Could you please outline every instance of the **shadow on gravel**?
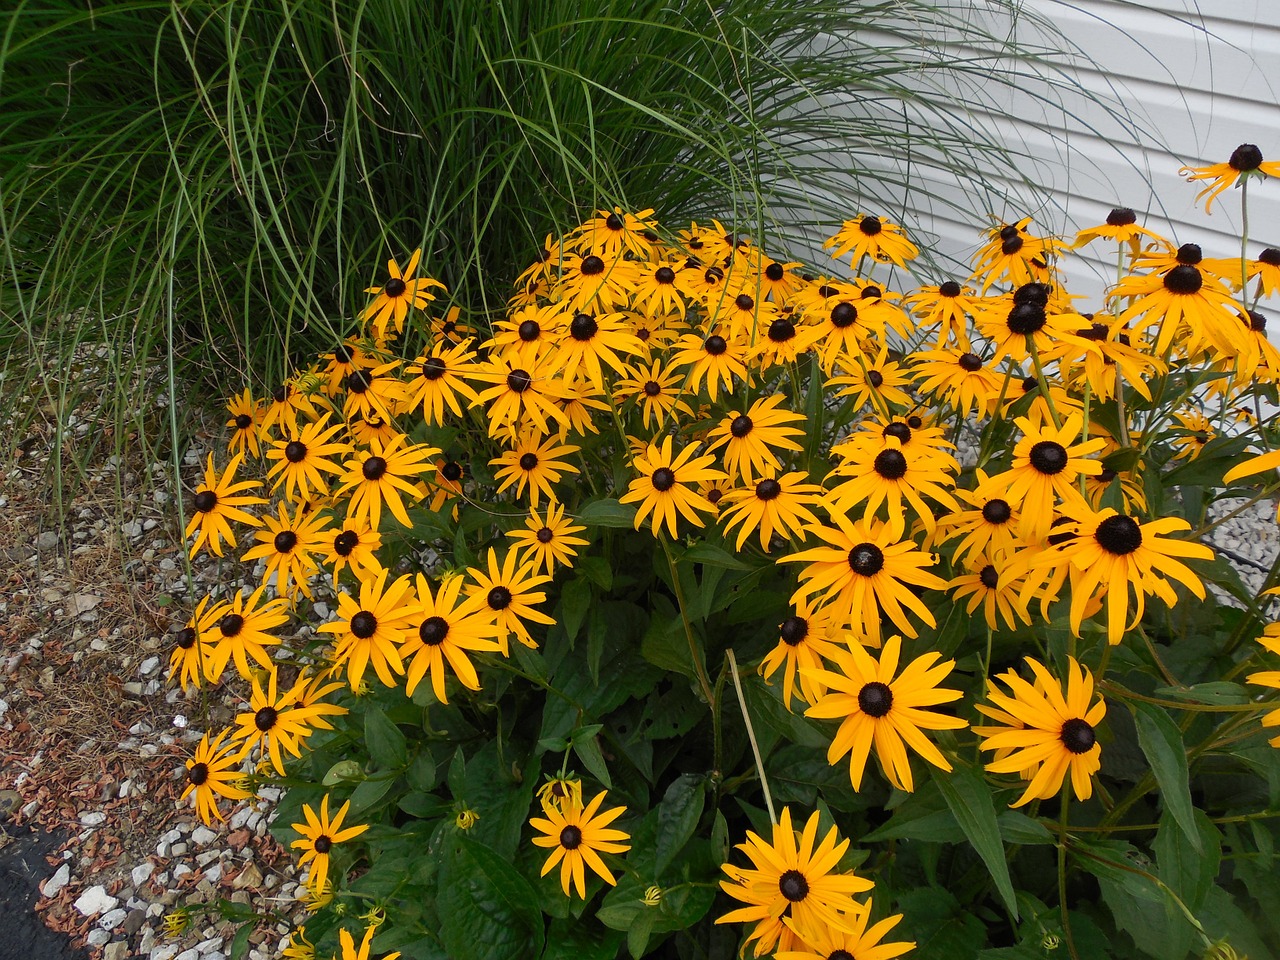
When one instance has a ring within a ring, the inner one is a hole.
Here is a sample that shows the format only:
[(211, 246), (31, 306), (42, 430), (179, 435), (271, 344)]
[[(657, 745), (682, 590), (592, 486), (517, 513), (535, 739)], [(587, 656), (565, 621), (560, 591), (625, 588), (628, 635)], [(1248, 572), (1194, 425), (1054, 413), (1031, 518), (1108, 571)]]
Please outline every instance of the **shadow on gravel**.
[(0, 916), (3, 920), (3, 929), (0, 933), (0, 960), (87, 960), (89, 954), (82, 949), (74, 947), (68, 938), (47, 928), (34, 910), (39, 894), (39, 882), (50, 873), (44, 856), (58, 846), (58, 839), (54, 834), (41, 833), (30, 827), (0, 823)]

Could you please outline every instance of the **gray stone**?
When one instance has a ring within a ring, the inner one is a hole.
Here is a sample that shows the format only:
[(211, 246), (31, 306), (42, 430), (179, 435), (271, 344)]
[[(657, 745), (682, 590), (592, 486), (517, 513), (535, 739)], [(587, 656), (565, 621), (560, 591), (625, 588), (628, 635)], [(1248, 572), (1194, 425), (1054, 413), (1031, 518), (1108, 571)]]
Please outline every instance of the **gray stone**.
[(111, 934), (105, 930), (99, 929), (94, 929), (88, 933), (86, 940), (89, 945), (96, 947), (102, 946), (110, 940)]
[(130, 953), (128, 944), (120, 941), (107, 944), (103, 949), (102, 960), (128, 960)]
[(48, 531), (42, 533), (37, 537), (36, 544), (37, 549), (43, 552), (53, 550), (57, 548), (59, 544), (59, 535), (55, 532)]
[(124, 922), (128, 914), (127, 910), (118, 907), (103, 914), (98, 921), (98, 926), (102, 929), (108, 931), (113, 931)]
[(140, 865), (134, 868), (131, 873), (131, 879), (135, 887), (139, 887), (150, 878), (154, 870), (154, 865), (148, 862)]

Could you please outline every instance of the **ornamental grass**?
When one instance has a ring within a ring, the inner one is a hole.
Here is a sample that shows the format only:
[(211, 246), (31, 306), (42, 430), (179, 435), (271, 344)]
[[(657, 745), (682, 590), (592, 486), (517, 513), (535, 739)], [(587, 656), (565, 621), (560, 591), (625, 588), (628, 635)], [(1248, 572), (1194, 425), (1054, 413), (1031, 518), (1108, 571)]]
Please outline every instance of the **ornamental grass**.
[[(262, 397), (235, 386), (225, 442), (186, 507), (191, 551), (239, 555), (262, 580), (251, 596), (207, 597), (174, 640), (172, 682), (203, 689), (224, 680), (247, 704), (230, 731), (208, 733), (188, 765), (186, 794), (207, 823), (264, 783), (287, 786), (274, 831), (302, 855), (312, 917), (291, 937), (287, 956), (518, 957), (928, 958), (1266, 956), (1280, 937), (1273, 866), (1277, 837), (1280, 623), (1269, 623), (1279, 568), (1254, 592), (1206, 541), (1216, 500), (1273, 496), (1280, 443), (1273, 416), (1279, 370), (1265, 344), (1266, 262), (1173, 246), (1124, 209), (1074, 238), (1041, 235), (1028, 217), (990, 229), (967, 276), (916, 275), (920, 245), (878, 210), (856, 211), (826, 243), (837, 262), (808, 266), (718, 223), (669, 223), (647, 209), (604, 208), (542, 246), (501, 309), (471, 314), (450, 305), (446, 261), (406, 249), (356, 283), (370, 295), (343, 338)], [(1092, 309), (1069, 293), (1073, 249), (1089, 242), (1114, 249), (1117, 279)]]

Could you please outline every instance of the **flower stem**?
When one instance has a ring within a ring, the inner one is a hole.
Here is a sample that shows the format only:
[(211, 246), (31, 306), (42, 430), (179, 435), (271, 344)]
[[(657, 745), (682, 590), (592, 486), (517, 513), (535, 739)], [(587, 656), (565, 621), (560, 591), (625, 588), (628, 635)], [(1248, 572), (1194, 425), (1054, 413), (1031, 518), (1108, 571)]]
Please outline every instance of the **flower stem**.
[(1069, 820), (1070, 782), (1064, 782), (1062, 791), (1059, 827), (1059, 841), (1057, 845), (1057, 875), (1061, 917), (1064, 936), (1070, 957), (1074, 960), (1080, 960), (1071, 929), (1066, 893), (1066, 855)]
[(758, 744), (750, 718), (741, 684), (733, 649), (730, 646), (726, 653), (735, 689), (751, 747), (757, 771), (763, 791), (771, 823), (776, 826), (777, 820), (771, 794)]
[(687, 614), (687, 606), (676, 563), (665, 532), (658, 536), (667, 559), (673, 586), (691, 656), (692, 666), (705, 700), (714, 714), (716, 708), (713, 690)]

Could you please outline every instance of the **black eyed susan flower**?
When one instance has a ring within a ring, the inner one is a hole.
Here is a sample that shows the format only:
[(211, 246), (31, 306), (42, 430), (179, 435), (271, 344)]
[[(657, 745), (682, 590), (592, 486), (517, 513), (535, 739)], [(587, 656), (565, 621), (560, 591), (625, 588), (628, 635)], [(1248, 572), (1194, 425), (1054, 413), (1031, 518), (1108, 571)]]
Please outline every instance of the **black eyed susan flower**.
[(581, 780), (575, 777), (562, 774), (555, 776), (549, 776), (536, 793), (537, 798), (544, 809), (549, 806), (562, 810), (568, 807), (582, 808), (583, 804), (582, 785)]
[(676, 314), (683, 318), (686, 313), (686, 297), (692, 300), (695, 296), (683, 274), (687, 268), (684, 260), (672, 260), (646, 264), (640, 271), (632, 296), (632, 306), (634, 310), (649, 315)]
[(1091, 348), (1089, 343), (1076, 335), (1090, 327), (1090, 323), (1071, 308), (1069, 302), (1055, 297), (1053, 288), (1044, 283), (1030, 282), (1018, 287), (1012, 294), (988, 299), (976, 315), (975, 323), (980, 333), (993, 343), (995, 350), (988, 363), (994, 367), (1007, 357), (1019, 365), (1031, 360), (1033, 349), (1043, 362), (1063, 352), (1082, 352)]
[(345, 665), (351, 690), (358, 690), (367, 666), (371, 665), (382, 683), (388, 687), (396, 687), (395, 674), (404, 674), (404, 668), (399, 649), (405, 639), (406, 632), (418, 613), (418, 607), (412, 595), (409, 576), (403, 575), (387, 586), (388, 571), (383, 570), (376, 577), (361, 582), (358, 600), (345, 593), (338, 595), (339, 608), (337, 621), (319, 626), (319, 631), (335, 634), (335, 650), (332, 661), (338, 666)]
[(810, 706), (826, 693), (826, 688), (811, 675), (806, 676), (801, 669), (821, 670), (825, 666), (823, 658), (836, 648), (835, 637), (840, 628), (829, 608), (815, 608), (802, 601), (778, 627), (779, 639), (774, 648), (763, 658), (759, 669), (762, 676), (768, 681), (781, 667), (783, 671), (783, 703), (789, 710), (796, 695), (796, 681), (799, 680), (799, 692), (805, 702)]
[(998, 731), (985, 736), (980, 746), (983, 751), (1013, 748), (1009, 754), (986, 765), (986, 769), (994, 773), (1022, 773), (1035, 766), (1036, 771), (1022, 796), (1010, 806), (1019, 807), (1033, 799), (1049, 799), (1059, 791), (1068, 772), (1077, 798), (1084, 800), (1092, 795), (1092, 776), (1099, 769), (1101, 748), (1097, 741), (1096, 727), (1105, 717), (1105, 703), (1100, 699), (1093, 704), (1093, 679), (1087, 668), (1082, 668), (1074, 658), (1069, 658), (1067, 687), (1065, 693), (1060, 682), (1038, 661), (1027, 656), (1026, 661), (1037, 681), (1034, 686), (1011, 671), (999, 677), (1009, 688), (1010, 694), (1002, 694), (993, 687), (987, 697), (995, 707), (1017, 720), (1022, 726), (1006, 728), (984, 728)]
[[(1104, 602), (1107, 614), (1108, 643), (1119, 644), (1125, 631), (1140, 621), (1145, 609), (1145, 595), (1155, 594), (1170, 608), (1177, 603), (1177, 595), (1168, 579), (1176, 580), (1203, 601), (1205, 594), (1202, 582), (1180, 559), (1212, 560), (1214, 551), (1206, 545), (1164, 536), (1177, 531), (1189, 531), (1191, 526), (1183, 519), (1169, 516), (1143, 524), (1108, 507), (1096, 513), (1087, 507), (1068, 507), (1063, 510), (1074, 524), (1066, 529), (1074, 535), (1034, 562), (1038, 565), (1070, 562), (1072, 586), (1071, 628), (1078, 635), (1088, 602), (1095, 597)], [(1128, 619), (1130, 590), (1134, 598), (1133, 620)]]
[(872, 889), (872, 882), (851, 873), (834, 872), (849, 845), (849, 839), (839, 840), (835, 826), (817, 843), (820, 814), (814, 810), (799, 836), (793, 827), (790, 809), (784, 806), (769, 842), (748, 830), (746, 842), (735, 846), (753, 863), (750, 869), (726, 863), (721, 866), (730, 879), (720, 881), (721, 888), (731, 897), (745, 904), (716, 919), (716, 923), (755, 923), (741, 951), (754, 941), (754, 957), (803, 947), (808, 932), (824, 928), (852, 931), (857, 916), (865, 910), (852, 896)]
[(823, 336), (823, 330), (819, 327), (808, 325), (797, 325), (795, 315), (779, 315), (765, 327), (749, 354), (759, 365), (762, 372), (776, 365), (783, 365), (796, 361), (799, 356), (809, 351)]
[(655, 360), (649, 365), (638, 364), (628, 370), (628, 376), (617, 380), (613, 397), (615, 403), (621, 406), (633, 402), (641, 408), (643, 426), (648, 430), (651, 419), (654, 432), (662, 430), (668, 418), (680, 420), (677, 414), (692, 420), (694, 412), (681, 397), (681, 385), (685, 378), (671, 367), (665, 369), (662, 360)]
[[(435, 461), (435, 473), (421, 485), (424, 495), (430, 497), (428, 508), (432, 513), (439, 512), (445, 503), (464, 497), (464, 484), (468, 473), (459, 461), (440, 458)], [(457, 521), (457, 503), (453, 511), (453, 519)]]
[(1005, 375), (996, 372), (980, 355), (964, 350), (948, 348), (915, 352), (911, 357), (912, 368), (911, 375), (917, 381), (919, 392), (934, 397), (939, 403), (949, 405), (960, 417), (968, 417), (970, 413), (983, 418), (990, 416), (998, 402)]
[(571, 381), (580, 375), (599, 391), (605, 391), (603, 364), (609, 367), (617, 374), (624, 375), (628, 368), (624, 357), (644, 354), (644, 344), (630, 332), (625, 315), (621, 313), (593, 313), (576, 310), (569, 317), (554, 355), (553, 366), (565, 380)]
[[(869, 898), (865, 903), (859, 903), (860, 911), (848, 917), (850, 930), (846, 931), (830, 927), (795, 932), (802, 935), (803, 945), (794, 950), (777, 952), (774, 960), (892, 960), (914, 949), (916, 942), (881, 942), (903, 918), (901, 914), (889, 916), (869, 926), (873, 910), (873, 898)], [(787, 925), (795, 929), (794, 921), (787, 919)]]
[(533, 262), (521, 272), (514, 283), (515, 288), (522, 288), (531, 282), (543, 282), (550, 281), (554, 276), (554, 272), (563, 256), (563, 246), (562, 241), (547, 234)]
[(586, 530), (585, 526), (577, 524), (566, 518), (563, 505), (553, 502), (548, 504), (545, 517), (539, 514), (536, 508), (532, 509), (523, 529), (508, 531), (506, 535), (516, 541), (515, 548), (520, 554), (522, 561), (532, 560), (532, 570), (535, 574), (541, 569), (549, 576), (553, 575), (556, 563), (570, 567), (577, 554), (575, 547), (586, 546), (589, 541), (575, 535)]
[(497, 641), (499, 630), (492, 612), (481, 595), (459, 599), (465, 578), (456, 575), (444, 578), (434, 596), (427, 578), (420, 573), (416, 577), (418, 611), (408, 625), (401, 651), (408, 664), (406, 674), (406, 695), (411, 696), (422, 679), (428, 675), (437, 701), (447, 704), (445, 680), (449, 669), (468, 690), (479, 690), (480, 684), (476, 671), (466, 652), (497, 652), (505, 646)]
[(804, 416), (788, 410), (782, 406), (786, 399), (781, 393), (756, 400), (746, 412), (732, 410), (709, 435), (708, 453), (724, 446), (723, 459), (726, 471), (730, 476), (749, 484), (768, 467), (781, 468), (782, 464), (775, 450), (801, 451), (802, 447), (793, 438), (803, 436), (804, 431), (792, 425), (804, 421)]
[(818, 343), (817, 350), (822, 369), (829, 374), (837, 364), (852, 367), (865, 360), (863, 345), (869, 338), (870, 332), (860, 318), (857, 302), (851, 299), (838, 299), (833, 303), (825, 303), (819, 308), (809, 310), (803, 315), (810, 321), (817, 317), (817, 326), (822, 332), (822, 337)]
[(1253, 144), (1245, 143), (1236, 148), (1225, 163), (1218, 163), (1200, 167), (1183, 166), (1178, 172), (1190, 182), (1208, 181), (1195, 198), (1197, 202), (1205, 198), (1205, 212), (1210, 214), (1213, 201), (1228, 188), (1240, 184), (1250, 175), (1267, 176), (1280, 176), (1280, 161), (1265, 161), (1259, 148)]
[(1172, 416), (1180, 426), (1171, 443), (1175, 451), (1174, 460), (1184, 459), (1194, 460), (1208, 443), (1216, 437), (1216, 431), (1212, 422), (1202, 412), (1191, 410), (1184, 413), (1176, 413)]
[(1077, 442), (1081, 433), (1082, 417), (1072, 415), (1060, 429), (1048, 424), (1034, 425), (1028, 418), (1020, 417), (1014, 421), (1024, 435), (1015, 446), (1010, 470), (992, 477), (976, 491), (980, 497), (1002, 499), (1020, 513), (1019, 535), (1029, 542), (1044, 541), (1055, 514), (1056, 499), (1068, 504), (1083, 504), (1083, 499), (1076, 484), (1081, 473), (1090, 476), (1100, 474), (1104, 466), (1100, 461), (1087, 459), (1087, 455), (1101, 450), (1106, 444), (1104, 437)]
[(470, 340), (453, 346), (440, 339), (435, 343), (428, 354), (420, 356), (406, 367), (406, 375), (412, 378), (406, 385), (406, 406), (410, 411), (421, 406), (425, 422), (429, 425), (442, 425), (445, 421), (445, 407), (459, 420), (463, 417), (459, 396), (470, 405), (477, 403), (478, 395), (463, 379), (473, 374), (475, 353), (469, 349)]
[(412, 525), (401, 499), (402, 493), (415, 501), (424, 495), (408, 480), (436, 469), (430, 460), (442, 451), (425, 444), (409, 444), (405, 435), (398, 435), (390, 444), (373, 441), (369, 451), (358, 452), (343, 464), (344, 472), (340, 478), (339, 495), (351, 492), (347, 516), (353, 518), (368, 518), (372, 530), (378, 530), (384, 501), (397, 521), (407, 528)]
[(950, 349), (954, 338), (954, 348), (963, 353), (972, 349), (967, 329), (967, 318), (976, 312), (977, 306), (974, 290), (953, 280), (947, 280), (937, 286), (921, 286), (903, 301), (904, 306), (916, 315), (918, 329), (927, 330), (936, 324), (938, 328), (934, 336), (934, 347), (939, 350)]
[(608, 826), (626, 811), (625, 805), (599, 812), (607, 792), (600, 792), (585, 808), (570, 802), (542, 805), (546, 818), (533, 817), (529, 824), (543, 835), (533, 837), (533, 844), (552, 850), (540, 873), (543, 877), (559, 863), (561, 884), (565, 895), (570, 896), (570, 882), (576, 889), (579, 897), (586, 899), (585, 870), (586, 865), (611, 886), (617, 883), (599, 853), (617, 854), (630, 850), (629, 833)]
[(266, 402), (266, 407), (262, 410), (259, 431), (262, 437), (268, 437), (272, 429), (284, 430), (289, 427), (297, 429), (299, 413), (309, 420), (315, 419), (319, 415), (310, 396), (303, 387), (302, 377), (287, 380), (274, 388)]
[(385, 446), (395, 440), (400, 433), (391, 422), (377, 415), (366, 417), (358, 416), (351, 418), (347, 423), (349, 437), (354, 445), (359, 448), (369, 448), (375, 440)]
[(735, 488), (732, 481), (727, 475), (722, 474), (717, 477), (702, 481), (698, 487), (698, 493), (714, 506), (717, 513), (728, 504), (724, 498)]
[[(329, 813), (329, 794), (322, 799), (318, 815), (309, 804), (303, 804), (304, 823), (290, 824), (301, 837), (291, 842), (290, 848), (303, 851), (298, 863), (299, 868), (312, 864), (306, 886), (313, 890), (323, 888), (329, 872), (331, 851), (334, 845), (351, 840), (368, 830), (368, 824), (342, 826), (350, 806), (350, 801), (345, 802), (331, 820)], [(367, 954), (367, 941), (363, 952)]]
[(930, 626), (937, 626), (932, 613), (911, 588), (945, 589), (945, 581), (923, 568), (935, 565), (937, 558), (916, 549), (912, 540), (903, 540), (904, 518), (896, 515), (887, 522), (855, 523), (842, 514), (835, 514), (836, 528), (812, 525), (807, 530), (827, 544), (782, 558), (778, 562), (806, 563), (798, 576), (802, 582), (790, 599), (794, 605), (819, 594), (823, 605), (831, 602), (859, 639), (866, 638), (877, 647), (881, 638), (881, 617), (887, 617), (900, 631), (913, 638), (918, 634), (907, 615), (908, 611)]
[(1070, 247), (1078, 249), (1100, 238), (1110, 239), (1122, 245), (1128, 245), (1131, 257), (1136, 257), (1144, 237), (1150, 239), (1155, 245), (1168, 249), (1172, 249), (1170, 242), (1163, 237), (1138, 225), (1136, 212), (1129, 208), (1114, 208), (1108, 215), (1104, 224), (1086, 228), (1079, 231)]
[(184, 692), (201, 687), (204, 678), (208, 672), (207, 661), (211, 638), (201, 635), (201, 623), (210, 623), (204, 613), (211, 598), (205, 595), (198, 603), (193, 613), (184, 626), (173, 635), (173, 648), (170, 655), (169, 670), (169, 680), (176, 679)]
[(531, 355), (551, 353), (562, 336), (562, 327), (568, 316), (560, 305), (541, 306), (537, 304), (527, 304), (513, 312), (509, 318), (495, 321), (493, 337), (482, 346), (498, 356), (513, 356), (518, 363), (529, 361)]
[(928, 652), (910, 662), (897, 677), (902, 639), (895, 635), (886, 640), (878, 662), (859, 643), (835, 652), (828, 658), (834, 669), (807, 672), (827, 688), (827, 693), (805, 712), (808, 717), (842, 720), (828, 751), (828, 762), (833, 765), (848, 753), (853, 789), (860, 790), (868, 758), (873, 748), (886, 779), (897, 788), (911, 793), (914, 784), (907, 748), (948, 773), (953, 767), (922, 731), (960, 729), (968, 725), (964, 720), (927, 709), (960, 699), (963, 693), (939, 686), (956, 665), (954, 660), (942, 661), (938, 652)]
[(1026, 217), (1013, 224), (1002, 223), (987, 232), (988, 241), (974, 255), (975, 268), (971, 278), (981, 282), (980, 292), (984, 294), (994, 284), (1004, 282), (1017, 286), (1033, 283), (1047, 283), (1052, 277), (1052, 261), (1062, 244), (1059, 240), (1050, 237), (1042, 238), (1034, 236), (1027, 230), (1032, 218)]
[(387, 362), (388, 358), (384, 352), (379, 350), (375, 342), (358, 336), (350, 336), (329, 353), (320, 355), (320, 359), (327, 363), (320, 373), (324, 380), (323, 393), (333, 399), (344, 392), (347, 377), (358, 370), (371, 370)]
[[(1024, 543), (1016, 532), (1021, 525), (1018, 511), (1003, 497), (956, 489), (956, 495), (970, 505), (973, 509), (957, 511), (939, 518), (937, 525), (941, 543), (962, 537), (955, 550), (955, 558), (958, 563), (968, 558), (988, 557), (996, 561), (1012, 556)], [(976, 474), (978, 490), (982, 490), (989, 480), (985, 471), (979, 469)]]
[(343, 518), (340, 526), (329, 531), (326, 538), (324, 563), (332, 567), (335, 590), (338, 585), (339, 575), (343, 569), (349, 567), (358, 580), (371, 579), (384, 570), (375, 553), (381, 546), (381, 534), (371, 529), (366, 518)]
[(632, 309), (624, 313), (631, 333), (643, 344), (644, 351), (636, 357), (649, 361), (663, 357), (671, 344), (683, 334), (686, 328), (678, 314), (645, 314)]
[(760, 471), (760, 478), (751, 487), (731, 491), (722, 501), (729, 506), (721, 512), (726, 535), (736, 526), (741, 525), (734, 548), (740, 551), (748, 538), (758, 530), (761, 549), (768, 553), (773, 534), (791, 538), (799, 535), (806, 524), (818, 524), (818, 519), (808, 508), (819, 502), (823, 490), (818, 485), (804, 482), (808, 475), (804, 472), (792, 472), (779, 475), (776, 468), (769, 466)]
[(262, 412), (259, 404), (253, 399), (247, 386), (242, 393), (231, 398), (226, 407), (231, 416), (225, 425), (233, 429), (228, 443), (229, 454), (250, 454), (255, 457), (260, 456), (260, 427)]
[[(248, 711), (236, 715), (234, 739), (241, 744), (240, 759), (246, 758), (255, 747), (260, 747), (263, 761), (269, 760), (277, 774), (285, 776), (283, 752), (300, 759), (302, 743), (312, 734), (318, 718), (346, 714), (346, 708), (320, 702), (302, 703), (304, 692), (311, 681), (306, 675), (300, 676), (292, 688), (279, 693), (277, 671), (272, 668), (265, 689), (256, 675), (251, 677), (252, 687)], [(324, 728), (333, 729), (325, 721)]]
[(831, 377), (828, 382), (833, 387), (843, 387), (835, 395), (850, 398), (853, 411), (859, 411), (870, 403), (877, 414), (887, 415), (892, 406), (913, 407), (912, 397), (901, 388), (910, 386), (911, 381), (899, 363), (889, 359), (887, 345), (883, 345), (875, 358), (859, 358), (847, 368), (843, 375)]
[(469, 568), (468, 573), (474, 582), (465, 588), (469, 596), (481, 600), (494, 618), (496, 625), (496, 634), (503, 656), (509, 655), (508, 640), (513, 633), (524, 646), (532, 648), (537, 646), (529, 632), (526, 621), (550, 625), (555, 620), (532, 606), (546, 601), (546, 593), (533, 589), (550, 581), (551, 577), (536, 575), (533, 571), (533, 562), (521, 563), (519, 552), (514, 549), (507, 551), (499, 562), (497, 551), (491, 548), (487, 555), (486, 570)]
[(640, 502), (634, 524), (637, 531), (648, 515), (652, 514), (651, 527), (657, 537), (665, 523), (673, 538), (677, 537), (678, 515), (699, 527), (705, 526), (698, 512), (715, 513), (715, 507), (693, 489), (693, 485), (724, 476), (720, 471), (708, 468), (715, 459), (713, 455), (695, 456), (698, 447), (691, 445), (686, 447), (672, 460), (672, 437), (666, 436), (658, 444), (648, 443), (645, 453), (636, 456), (632, 464), (640, 476), (630, 482), (628, 492), (619, 499), (624, 503)]
[(244, 506), (267, 503), (263, 498), (246, 494), (245, 491), (261, 486), (255, 480), (235, 481), (235, 474), (243, 459), (241, 454), (234, 455), (220, 477), (214, 467), (213, 456), (209, 454), (203, 482), (197, 486), (193, 501), (193, 511), (184, 533), (185, 538), (198, 534), (190, 549), (190, 556), (194, 557), (201, 547), (207, 544), (211, 552), (221, 558), (223, 539), (234, 546), (237, 539), (229, 526), (232, 521), (258, 526), (261, 522), (257, 517), (239, 508)]
[(967, 562), (968, 573), (953, 578), (948, 585), (956, 601), (967, 600), (966, 613), (972, 615), (981, 605), (986, 623), (991, 630), (999, 630), (998, 618), (1003, 620), (1010, 631), (1017, 630), (1017, 620), (1030, 627), (1031, 620), (1021, 595), (1023, 579), (1015, 565), (1000, 563), (978, 555)]
[[(1221, 281), (1206, 271), (1197, 246), (1188, 244), (1179, 249), (1176, 263), (1158, 274), (1127, 277), (1111, 291), (1114, 298), (1131, 298), (1130, 306), (1118, 315), (1117, 325), (1131, 325), (1137, 333), (1144, 334), (1149, 328), (1156, 327), (1154, 351), (1162, 355), (1176, 345), (1181, 354), (1191, 357), (1207, 349), (1217, 355), (1233, 356), (1238, 352), (1237, 339), (1232, 336), (1239, 326), (1233, 318), (1238, 308), (1229, 290)], [(1187, 256), (1187, 247), (1195, 247), (1191, 256)]]
[(343, 380), (346, 394), (342, 410), (346, 420), (378, 418), (385, 421), (392, 421), (396, 414), (408, 406), (408, 389), (399, 376), (400, 361), (395, 360), (370, 370), (357, 368)]
[(266, 514), (263, 519), (265, 528), (254, 533), (258, 544), (240, 558), (245, 561), (266, 559), (266, 567), (263, 577), (264, 585), (275, 577), (278, 595), (292, 597), (300, 590), (307, 597), (311, 597), (310, 578), (318, 569), (318, 564), (313, 555), (323, 549), (328, 535), (328, 519), (319, 512), (305, 512), (300, 506), (291, 517), (284, 502), (278, 505), (278, 519)]
[(228, 662), (234, 660), (241, 677), (247, 679), (252, 673), (247, 660), (252, 659), (265, 670), (272, 670), (272, 661), (264, 648), (280, 644), (280, 640), (267, 632), (288, 621), (287, 599), (281, 597), (264, 601), (265, 586), (261, 586), (246, 598), (243, 592), (238, 592), (231, 600), (221, 602), (208, 610), (199, 627), (201, 637), (211, 641), (207, 656), (207, 680), (218, 683)]
[(778, 305), (788, 304), (792, 294), (803, 286), (805, 281), (793, 271), (802, 265), (798, 262), (781, 263), (758, 251), (751, 258), (752, 271), (761, 296)]
[(556, 405), (566, 394), (564, 383), (552, 378), (554, 370), (545, 353), (532, 353), (523, 358), (491, 356), (488, 362), (479, 366), (475, 378), (495, 385), (480, 392), (475, 403), (486, 405), (490, 437), (496, 437), (505, 431), (513, 433), (526, 423), (534, 424), (543, 435), (550, 435), (553, 431), (548, 423), (553, 421), (565, 429), (570, 425), (569, 417)]
[(596, 423), (598, 413), (608, 413), (610, 406), (600, 397), (604, 396), (587, 381), (580, 379), (572, 383), (559, 383), (561, 393), (556, 402), (565, 419), (559, 426), (558, 439), (563, 442), (572, 433), (585, 437), (589, 434), (599, 434), (599, 429)]
[(186, 761), (187, 783), (180, 797), (183, 801), (194, 792), (197, 813), (206, 825), (210, 825), (213, 819), (225, 820), (217, 805), (219, 797), (235, 801), (247, 798), (253, 794), (242, 787), (243, 775), (239, 772), (240, 756), (234, 743), (225, 742), (231, 733), (229, 729), (221, 732), (211, 741), (206, 731), (192, 756)]
[(712, 329), (731, 339), (747, 342), (755, 342), (761, 333), (767, 331), (775, 320), (782, 316), (778, 306), (762, 299), (754, 282), (745, 279), (739, 282), (727, 283), (723, 296), (708, 304), (708, 329)]
[(472, 325), (461, 318), (461, 308), (455, 305), (449, 308), (444, 315), (431, 317), (430, 324), (430, 337), (433, 342), (438, 341), (453, 345), (459, 345), (467, 341), (477, 339), (477, 330)]
[(1095, 348), (1084, 352), (1078, 372), (1069, 377), (1069, 382), (1078, 389), (1084, 389), (1081, 380), (1088, 385), (1093, 397), (1104, 402), (1115, 398), (1118, 384), (1123, 383), (1130, 386), (1148, 401), (1153, 400), (1147, 382), (1167, 372), (1167, 364), (1160, 358), (1152, 355), (1144, 339), (1135, 332), (1128, 332), (1111, 322), (1107, 315), (1095, 314), (1089, 318), (1092, 326), (1079, 332), (1080, 337), (1091, 342)]
[(824, 249), (835, 248), (831, 254), (836, 260), (849, 253), (852, 266), (856, 266), (863, 257), (868, 257), (878, 262), (891, 263), (902, 266), (919, 255), (919, 248), (902, 233), (902, 228), (875, 215), (865, 214), (844, 222), (841, 230), (822, 244)]
[(687, 389), (694, 394), (705, 386), (708, 395), (712, 402), (716, 402), (721, 388), (727, 393), (733, 393), (735, 377), (744, 382), (750, 381), (745, 361), (745, 350), (742, 345), (714, 332), (705, 337), (694, 334), (684, 335), (676, 345), (678, 349), (671, 359), (671, 367), (676, 368), (689, 367), (686, 375)]
[(581, 449), (575, 445), (560, 445), (555, 438), (543, 439), (534, 431), (526, 430), (514, 446), (488, 462), (497, 468), (494, 478), (501, 481), (498, 495), (515, 484), (517, 500), (528, 490), (530, 506), (537, 508), (542, 497), (553, 503), (557, 499), (551, 487), (566, 473), (580, 473), (579, 468), (565, 459)]
[(403, 330), (404, 322), (410, 308), (425, 310), (435, 296), (429, 291), (433, 288), (445, 289), (443, 284), (429, 277), (413, 277), (421, 258), (421, 250), (417, 249), (411, 256), (406, 268), (402, 271), (394, 258), (388, 260), (387, 269), (390, 278), (382, 285), (366, 288), (365, 292), (378, 295), (360, 315), (361, 321), (369, 324), (373, 334), (378, 339), (384, 338), (389, 327), (396, 332)]
[(640, 277), (640, 268), (638, 264), (615, 255), (602, 255), (589, 252), (582, 256), (568, 252), (561, 261), (559, 278), (552, 286), (552, 297), (569, 310), (587, 315), (594, 311), (606, 314), (627, 305)]
[(581, 225), (572, 233), (570, 242), (575, 249), (589, 251), (612, 257), (630, 254), (642, 260), (648, 260), (658, 242), (657, 233), (657, 224), (653, 217), (654, 209), (648, 208), (631, 214), (616, 206), (611, 210), (599, 210), (597, 216)]
[(341, 422), (329, 427), (327, 415), (316, 421), (305, 425), (300, 430), (289, 427), (287, 435), (268, 446), (266, 457), (275, 463), (268, 471), (268, 479), (275, 478), (271, 488), (273, 493), (283, 485), (285, 498), (297, 504), (309, 498), (314, 493), (324, 497), (330, 490), (324, 474), (340, 474), (343, 468), (330, 457), (349, 455), (354, 451), (349, 443), (334, 440), (335, 436), (345, 428)]
[(882, 448), (871, 457), (845, 461), (836, 469), (835, 475), (848, 478), (827, 492), (826, 501), (830, 511), (845, 513), (859, 504), (864, 504), (863, 519), (869, 521), (886, 505), (889, 516), (903, 515), (905, 501), (930, 532), (934, 526), (934, 510), (924, 501), (925, 496), (951, 511), (959, 510), (959, 505), (948, 490), (955, 485), (950, 471), (958, 470), (958, 464), (947, 454), (925, 448), (907, 451), (894, 436), (884, 437)]

